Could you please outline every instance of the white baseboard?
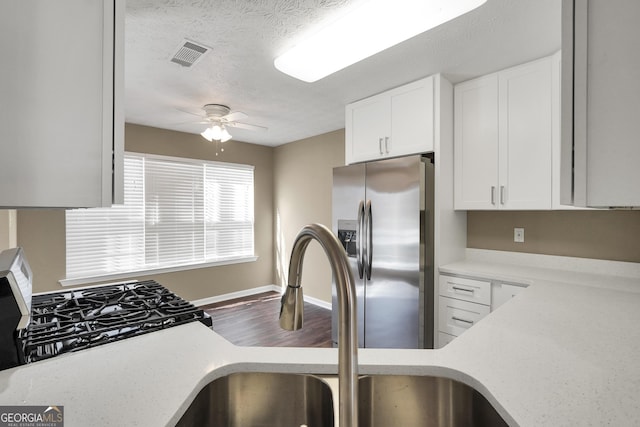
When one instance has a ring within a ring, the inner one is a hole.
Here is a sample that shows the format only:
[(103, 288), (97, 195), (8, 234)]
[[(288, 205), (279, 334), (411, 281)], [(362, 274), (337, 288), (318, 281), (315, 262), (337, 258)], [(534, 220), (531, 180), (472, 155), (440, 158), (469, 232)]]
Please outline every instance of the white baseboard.
[[(196, 306), (202, 306), (229, 300), (272, 291), (277, 292), (282, 292), (282, 288), (274, 284), (263, 286), (224, 294), (206, 298), (190, 301)], [(331, 310), (331, 303), (309, 296), (304, 296), (304, 301), (326, 309)]]
[(281, 292), (281, 287), (276, 285), (272, 284), (240, 291), (233, 292), (197, 300), (191, 301), (195, 306), (201, 306), (220, 302), (229, 300), (253, 295), (261, 293), (273, 291), (277, 292)]
[(308, 296), (304, 296), (304, 301), (322, 308), (330, 310), (332, 309), (332, 304), (329, 302), (312, 297)]

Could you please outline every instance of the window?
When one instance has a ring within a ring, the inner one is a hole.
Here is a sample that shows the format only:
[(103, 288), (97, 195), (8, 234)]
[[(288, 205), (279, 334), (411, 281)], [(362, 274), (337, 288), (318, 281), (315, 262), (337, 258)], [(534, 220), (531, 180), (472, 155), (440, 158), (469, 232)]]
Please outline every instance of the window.
[(254, 259), (254, 166), (176, 158), (143, 154), (126, 153), (124, 161), (125, 200), (124, 205), (102, 208), (70, 210), (66, 212), (66, 279), (60, 282), (64, 284), (76, 284), (86, 282), (86, 278), (122, 276), (127, 273), (187, 266), (199, 267), (205, 264), (239, 262)]

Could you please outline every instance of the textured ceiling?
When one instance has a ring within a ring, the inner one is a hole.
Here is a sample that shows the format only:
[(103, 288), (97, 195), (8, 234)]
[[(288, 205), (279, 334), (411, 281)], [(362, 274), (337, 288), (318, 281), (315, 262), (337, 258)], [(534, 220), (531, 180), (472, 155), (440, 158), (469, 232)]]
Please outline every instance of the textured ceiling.
[[(357, 4), (360, 0), (127, 0), (125, 66), (125, 109), (127, 122), (193, 133), (200, 133), (206, 125), (197, 124), (198, 118), (181, 110), (197, 112), (206, 103), (225, 104), (250, 116), (244, 122), (267, 127), (265, 132), (230, 129), (235, 140), (274, 146), (344, 128), (344, 105), (349, 103), (434, 73), (441, 72), (454, 83), (553, 53), (560, 48), (560, 0), (491, 0), (472, 12), (313, 83), (301, 82), (274, 69), (273, 59), (285, 49), (326, 20)], [(169, 61), (185, 37), (212, 48), (193, 68), (184, 68)]]

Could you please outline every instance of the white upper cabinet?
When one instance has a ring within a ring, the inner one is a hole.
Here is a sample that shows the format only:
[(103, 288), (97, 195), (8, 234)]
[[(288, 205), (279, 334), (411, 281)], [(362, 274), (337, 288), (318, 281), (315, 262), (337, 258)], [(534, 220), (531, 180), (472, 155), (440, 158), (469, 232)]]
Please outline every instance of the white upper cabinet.
[(552, 57), (540, 60), (510, 69), (499, 73), (499, 157), (499, 207), (507, 209), (551, 209), (552, 174), (553, 104), (552, 88), (553, 70)]
[(123, 75), (124, 2), (112, 0), (98, 1), (74, 0), (3, 1), (0, 6), (0, 48), (3, 59), (0, 69), (0, 175), (0, 207), (78, 207), (111, 206), (113, 201), (122, 202), (122, 153), (124, 146), (124, 122), (122, 104), (124, 86)]
[(552, 149), (558, 117), (558, 97), (554, 95), (554, 79), (558, 78), (551, 56), (455, 85), (455, 143), (455, 208), (475, 210), (506, 209), (517, 210), (552, 209)]
[(346, 133), (345, 156), (347, 164), (433, 151), (434, 143), (434, 77), (432, 76), (351, 104), (346, 106)]
[(346, 113), (347, 122), (346, 131), (346, 164), (380, 158), (383, 157), (385, 148), (384, 143), (388, 143), (391, 133), (391, 124), (390, 120), (391, 110), (391, 104), (386, 96), (378, 96), (358, 102), (357, 105), (352, 104), (346, 107)]
[(456, 209), (495, 209), (498, 179), (498, 74), (493, 74), (456, 85), (454, 89), (454, 193)]
[(564, 0), (563, 4), (562, 37), (563, 56), (562, 65), (562, 203), (579, 206), (602, 207), (640, 207), (640, 141), (640, 122), (638, 114), (640, 107), (640, 80), (637, 73), (640, 68), (640, 50), (637, 45), (640, 38), (640, 2), (632, 0), (591, 1), (585, 0)]

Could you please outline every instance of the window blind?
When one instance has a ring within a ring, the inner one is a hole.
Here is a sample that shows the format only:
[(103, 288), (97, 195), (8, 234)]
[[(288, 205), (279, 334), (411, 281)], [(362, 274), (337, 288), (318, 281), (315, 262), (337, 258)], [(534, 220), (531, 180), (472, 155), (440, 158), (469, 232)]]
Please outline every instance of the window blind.
[(161, 268), (238, 259), (254, 256), (254, 166), (226, 163), (200, 161), (130, 153), (126, 153), (124, 167), (125, 203), (121, 206), (72, 210), (66, 212), (66, 273), (67, 279), (149, 270)]

